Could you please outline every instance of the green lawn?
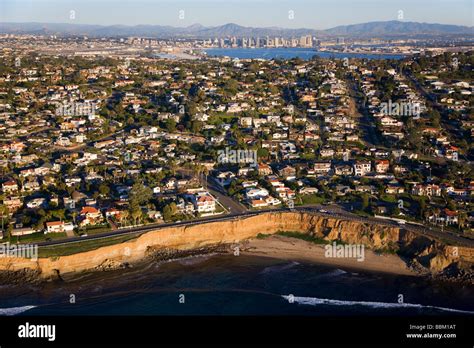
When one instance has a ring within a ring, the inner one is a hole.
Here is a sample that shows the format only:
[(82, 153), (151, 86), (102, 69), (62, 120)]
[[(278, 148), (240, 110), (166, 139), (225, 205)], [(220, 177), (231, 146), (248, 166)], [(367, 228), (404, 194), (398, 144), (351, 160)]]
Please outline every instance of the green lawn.
[(29, 235), (21, 236), (17, 236), (13, 237), (10, 239), (10, 243), (32, 243), (46, 241), (47, 239), (54, 240), (67, 238), (67, 236), (65, 232), (59, 233), (51, 233), (45, 234), (41, 232), (37, 232), (39, 233), (34, 233)]
[(107, 224), (107, 225), (92, 226), (88, 226), (79, 230), (79, 233), (85, 233), (89, 235), (97, 234), (106, 232), (111, 231), (111, 227)]
[(311, 194), (309, 195), (304, 195), (300, 196), (301, 200), (303, 205), (314, 204), (321, 204), (325, 202), (325, 198), (322, 197), (316, 194)]
[(97, 249), (101, 247), (118, 244), (138, 238), (135, 236), (131, 236), (127, 235), (125, 236), (119, 236), (107, 238), (96, 240), (88, 240), (71, 243), (65, 245), (61, 245), (44, 247), (39, 247), (39, 257), (42, 258), (54, 257), (70, 255)]

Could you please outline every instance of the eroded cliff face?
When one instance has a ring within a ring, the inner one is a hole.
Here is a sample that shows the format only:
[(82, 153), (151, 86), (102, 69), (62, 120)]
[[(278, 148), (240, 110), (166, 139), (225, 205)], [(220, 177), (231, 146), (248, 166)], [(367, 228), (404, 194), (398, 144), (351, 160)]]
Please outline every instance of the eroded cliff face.
[(203, 248), (215, 245), (236, 243), (255, 237), (259, 234), (271, 234), (281, 231), (293, 231), (310, 234), (329, 240), (340, 240), (346, 243), (363, 244), (370, 248), (384, 250), (398, 250), (408, 257), (413, 259), (434, 271), (440, 271), (460, 260), (468, 262), (474, 262), (473, 249), (461, 248), (454, 251), (439, 242), (396, 227), (341, 220), (304, 213), (291, 212), (265, 214), (223, 222), (212, 222), (204, 224), (183, 227), (169, 228), (148, 232), (131, 241), (126, 242), (72, 255), (48, 258), (41, 258), (36, 261), (17, 258), (0, 258), (0, 271), (21, 272), (30, 271), (34, 274), (38, 274), (43, 278), (50, 278), (63, 274), (114, 268), (124, 264), (137, 262), (161, 250), (187, 250)]

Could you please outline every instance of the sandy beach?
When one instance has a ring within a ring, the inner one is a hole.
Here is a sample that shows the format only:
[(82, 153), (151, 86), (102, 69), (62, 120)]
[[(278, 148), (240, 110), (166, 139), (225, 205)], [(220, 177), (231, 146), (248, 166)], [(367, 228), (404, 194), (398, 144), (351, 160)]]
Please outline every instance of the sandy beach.
[(359, 261), (355, 258), (348, 258), (326, 257), (324, 245), (320, 245), (309, 242), (303, 240), (276, 235), (261, 239), (255, 239), (249, 240), (242, 252), (243, 254), (277, 258), (287, 260), (299, 261), (336, 266), (350, 269), (368, 271), (379, 272), (403, 275), (411, 275), (415, 276), (419, 274), (408, 268), (406, 264), (401, 258), (396, 255), (380, 255), (366, 248), (364, 250), (364, 257), (363, 261)]

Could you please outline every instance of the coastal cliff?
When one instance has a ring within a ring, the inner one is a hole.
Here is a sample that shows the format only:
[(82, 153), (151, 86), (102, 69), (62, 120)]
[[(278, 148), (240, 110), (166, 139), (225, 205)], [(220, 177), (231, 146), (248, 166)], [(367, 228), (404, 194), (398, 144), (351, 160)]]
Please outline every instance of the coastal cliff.
[(222, 245), (235, 244), (262, 234), (272, 234), (282, 231), (292, 231), (310, 235), (331, 241), (336, 240), (346, 243), (361, 244), (378, 251), (396, 252), (415, 265), (432, 273), (439, 273), (449, 269), (471, 269), (474, 262), (474, 249), (448, 246), (439, 241), (401, 228), (377, 224), (371, 224), (354, 221), (343, 220), (306, 213), (294, 212), (277, 212), (220, 222), (212, 222), (195, 225), (165, 228), (145, 233), (133, 240), (71, 255), (46, 258), (40, 258), (36, 261), (18, 258), (0, 258), (0, 272), (13, 273), (28, 273), (44, 279), (56, 278), (65, 274), (89, 271), (111, 269), (141, 261), (161, 252), (182, 252)]

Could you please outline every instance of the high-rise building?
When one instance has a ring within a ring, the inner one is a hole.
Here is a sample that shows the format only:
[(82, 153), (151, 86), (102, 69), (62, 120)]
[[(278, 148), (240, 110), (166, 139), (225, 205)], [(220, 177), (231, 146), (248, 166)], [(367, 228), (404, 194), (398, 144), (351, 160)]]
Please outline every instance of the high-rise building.
[(312, 36), (310, 35), (305, 35), (307, 36), (302, 36), (300, 39), (300, 46), (303, 47), (311, 47), (313, 46), (312, 41)]

